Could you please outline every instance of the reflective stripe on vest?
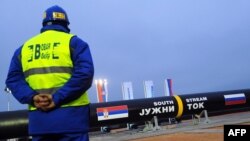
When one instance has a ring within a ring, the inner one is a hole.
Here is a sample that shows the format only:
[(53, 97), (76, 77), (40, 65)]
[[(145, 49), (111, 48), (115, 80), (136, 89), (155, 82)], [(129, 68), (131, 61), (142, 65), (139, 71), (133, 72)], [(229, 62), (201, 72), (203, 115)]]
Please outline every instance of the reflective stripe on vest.
[[(72, 34), (68, 34), (63, 32), (49, 30), (42, 33), (34, 37), (29, 40), (24, 44), (22, 49), (21, 56), (22, 66), (25, 78), (31, 88), (35, 90), (39, 93), (46, 93), (53, 94), (69, 80), (71, 76), (72, 72), (73, 65), (70, 54), (70, 40), (73, 36)], [(61, 107), (76, 106), (86, 105), (90, 103), (87, 94), (87, 93), (83, 94), (77, 99), (61, 106)], [(36, 108), (30, 105), (29, 106), (29, 110), (35, 110)]]

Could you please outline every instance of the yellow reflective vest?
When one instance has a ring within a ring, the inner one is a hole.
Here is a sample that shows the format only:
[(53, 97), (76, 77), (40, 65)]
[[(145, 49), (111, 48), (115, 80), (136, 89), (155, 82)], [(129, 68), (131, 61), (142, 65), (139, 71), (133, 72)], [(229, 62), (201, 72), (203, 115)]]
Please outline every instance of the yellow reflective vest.
[[(21, 58), (22, 66), (25, 78), (30, 87), (39, 93), (46, 93), (53, 94), (69, 80), (71, 76), (72, 72), (73, 65), (70, 54), (70, 39), (74, 36), (71, 34), (52, 30), (48, 30), (32, 38), (25, 43), (22, 48), (21, 54)], [(86, 92), (79, 97), (79, 98), (72, 101), (63, 105), (60, 107), (77, 106), (85, 105), (89, 104), (89, 100)], [(29, 104), (29, 110), (35, 110), (36, 108)]]

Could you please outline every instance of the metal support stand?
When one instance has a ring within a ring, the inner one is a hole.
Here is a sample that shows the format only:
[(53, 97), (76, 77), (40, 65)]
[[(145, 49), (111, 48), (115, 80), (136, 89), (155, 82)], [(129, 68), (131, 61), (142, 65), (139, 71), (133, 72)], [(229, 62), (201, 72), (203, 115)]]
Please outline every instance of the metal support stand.
[(145, 127), (143, 128), (143, 132), (152, 131), (153, 129), (153, 123), (152, 125), (151, 121), (145, 121)]
[(101, 132), (105, 133), (109, 133), (111, 129), (107, 126), (103, 126), (99, 129), (101, 129)]
[(207, 110), (203, 110), (200, 114), (196, 115), (198, 114), (192, 115), (192, 120), (194, 125), (196, 125), (200, 123), (201, 121), (201, 116), (203, 116), (204, 114), (205, 119), (203, 123), (207, 124), (211, 122), (211, 121), (208, 117), (208, 115)]
[(127, 123), (127, 130), (130, 130), (137, 129), (137, 125), (133, 123)]
[(127, 123), (127, 130), (130, 130), (130, 123)]
[(169, 123), (168, 121), (169, 125), (173, 124), (177, 124), (179, 122), (175, 119), (177, 118), (168, 118)]
[[(161, 128), (158, 123), (158, 120), (157, 115), (156, 117), (155, 115), (151, 121), (147, 121), (145, 122), (145, 126), (143, 130), (145, 132), (150, 131), (154, 131), (162, 129)], [(154, 126), (152, 122), (152, 120), (154, 123)]]
[(208, 117), (208, 115), (207, 110), (204, 110), (204, 113), (205, 119), (204, 123), (209, 124), (207, 123), (211, 123), (211, 121)]
[(158, 123), (158, 119), (157, 116), (154, 116), (154, 119), (153, 117), (155, 125), (153, 129), (155, 131), (156, 130), (160, 130), (161, 128)]

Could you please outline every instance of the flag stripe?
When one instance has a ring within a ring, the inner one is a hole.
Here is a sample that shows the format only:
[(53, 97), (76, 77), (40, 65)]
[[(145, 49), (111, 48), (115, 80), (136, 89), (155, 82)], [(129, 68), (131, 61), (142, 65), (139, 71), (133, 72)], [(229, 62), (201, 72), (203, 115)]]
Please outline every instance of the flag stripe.
[(239, 100), (237, 101), (230, 101), (226, 102), (225, 106), (226, 105), (231, 105), (244, 104), (246, 103), (246, 100)]
[(230, 98), (241, 97), (245, 97), (245, 95), (243, 94), (233, 94), (229, 95), (224, 95), (225, 98)]
[(235, 98), (226, 98), (226, 101), (230, 101), (239, 100), (245, 100), (245, 97), (237, 97)]
[(100, 87), (102, 87), (98, 82), (97, 86), (98, 94), (98, 102), (104, 102), (102, 95), (102, 88)]
[(123, 113), (125, 114), (111, 115), (106, 116), (108, 117), (102, 116), (98, 116), (98, 121), (105, 120), (116, 119), (120, 118), (124, 118), (128, 117), (128, 113)]
[[(128, 110), (118, 110), (116, 111), (108, 111), (108, 113), (109, 115), (118, 114), (128, 113)], [(104, 114), (104, 112), (98, 112), (98, 114), (97, 112), (98, 116), (103, 116)]]
[(102, 112), (107, 111), (111, 112), (109, 111), (120, 110), (127, 110), (128, 109), (127, 105), (120, 105), (122, 106), (117, 106), (107, 107), (97, 108), (97, 112)]

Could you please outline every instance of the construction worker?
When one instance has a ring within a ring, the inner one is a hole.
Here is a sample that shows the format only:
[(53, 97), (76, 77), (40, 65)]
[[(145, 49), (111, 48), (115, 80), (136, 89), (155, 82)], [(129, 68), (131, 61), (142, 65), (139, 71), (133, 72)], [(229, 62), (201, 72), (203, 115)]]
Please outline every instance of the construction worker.
[(7, 87), (9, 88), (14, 96), (20, 103), (29, 105), (29, 133), (34, 141), (57, 141), (61, 140), (65, 141), (69, 140), (76, 141), (88, 141), (89, 119), (89, 101), (87, 91), (91, 86), (94, 73), (92, 58), (88, 44), (78, 37), (74, 35), (70, 34), (69, 23), (68, 17), (65, 11), (59, 6), (52, 6), (45, 11), (43, 19), (41, 33), (33, 37), (27, 41), (19, 48), (15, 52), (11, 62), (6, 82)]

